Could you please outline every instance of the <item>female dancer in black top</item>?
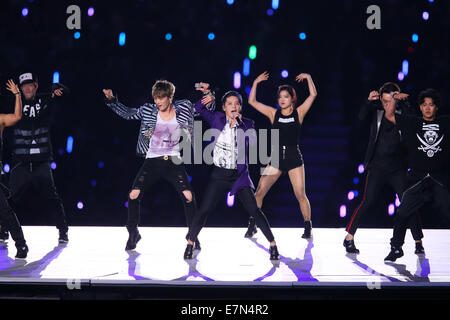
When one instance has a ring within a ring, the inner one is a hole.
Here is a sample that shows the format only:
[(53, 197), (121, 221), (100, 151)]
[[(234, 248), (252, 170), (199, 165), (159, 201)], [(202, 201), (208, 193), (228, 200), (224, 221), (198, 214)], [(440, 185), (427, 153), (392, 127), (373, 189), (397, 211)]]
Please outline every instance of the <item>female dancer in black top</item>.
[[(305, 229), (302, 238), (308, 238), (312, 237), (311, 210), (310, 204), (305, 192), (305, 174), (302, 156), (299, 149), (298, 144), (300, 129), (305, 116), (312, 105), (317, 95), (316, 89), (310, 74), (300, 73), (296, 78), (297, 82), (301, 82), (305, 79), (307, 80), (310, 93), (308, 97), (300, 106), (296, 107), (297, 99), (295, 89), (289, 85), (283, 85), (278, 88), (278, 103), (281, 109), (279, 110), (261, 103), (256, 100), (256, 91), (258, 83), (267, 80), (269, 76), (268, 72), (264, 72), (255, 79), (251, 90), (248, 103), (261, 113), (268, 117), (272, 124), (272, 129), (279, 129), (279, 147), (274, 149), (279, 151), (279, 163), (274, 163), (272, 158), (271, 163), (266, 167), (260, 179), (255, 195), (258, 207), (261, 208), (263, 200), (272, 185), (276, 182), (283, 172), (288, 172), (289, 177), (294, 190), (295, 195), (299, 203), (305, 224)], [(256, 230), (254, 219), (250, 216), (249, 227), (244, 237), (252, 237)]]

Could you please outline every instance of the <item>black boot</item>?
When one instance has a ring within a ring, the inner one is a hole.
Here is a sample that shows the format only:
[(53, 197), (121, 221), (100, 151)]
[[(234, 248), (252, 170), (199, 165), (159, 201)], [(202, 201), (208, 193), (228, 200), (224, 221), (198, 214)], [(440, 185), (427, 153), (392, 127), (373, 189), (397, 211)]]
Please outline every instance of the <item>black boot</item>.
[(305, 225), (304, 232), (301, 238), (308, 239), (312, 237), (312, 222), (310, 221), (305, 221)]
[(353, 238), (352, 240), (344, 240), (343, 244), (346, 249), (346, 252), (349, 253), (359, 253), (359, 251), (356, 247), (354, 243), (354, 242)]
[(385, 257), (384, 261), (386, 261), (395, 262), (396, 260), (404, 255), (402, 248), (400, 247), (397, 248), (393, 246), (391, 246), (391, 250), (389, 254)]
[(257, 228), (255, 222), (255, 220), (252, 216), (250, 219), (249, 217), (248, 227), (247, 231), (244, 236), (246, 238), (252, 238), (257, 232)]
[(8, 239), (9, 239), (9, 234), (8, 230), (4, 230), (2, 227), (2, 230), (0, 232), (0, 243), (5, 244), (6, 244)]
[(269, 249), (270, 255), (270, 260), (279, 260), (279, 253), (276, 245), (274, 246), (270, 246), (270, 251)]
[(19, 245), (16, 243), (17, 252), (15, 258), (18, 259), (26, 259), (27, 255), (27, 254), (29, 250), (26, 244), (24, 243)]
[(415, 245), (415, 254), (425, 254), (425, 251), (421, 241), (420, 242), (416, 242)]
[(195, 241), (194, 248), (194, 250), (200, 251), (201, 249), (200, 243), (198, 239)]
[(135, 249), (137, 244), (141, 238), (141, 236), (137, 228), (128, 229), (128, 226), (127, 228), (129, 233), (129, 237), (127, 242), (125, 250), (133, 250)]
[(59, 237), (58, 242), (61, 244), (65, 244), (69, 242), (68, 235), (68, 230), (66, 229), (60, 229), (59, 232)]
[(184, 253), (184, 259), (192, 259), (193, 257), (193, 245), (189, 244), (188, 243)]

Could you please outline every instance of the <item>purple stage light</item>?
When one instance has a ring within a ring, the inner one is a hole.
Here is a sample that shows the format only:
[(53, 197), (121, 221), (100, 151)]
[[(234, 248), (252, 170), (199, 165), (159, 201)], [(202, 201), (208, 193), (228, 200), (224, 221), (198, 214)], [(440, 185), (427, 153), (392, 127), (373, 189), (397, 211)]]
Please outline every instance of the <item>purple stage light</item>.
[(353, 200), (355, 196), (355, 195), (353, 191), (350, 191), (348, 194), (348, 200)]
[(340, 217), (343, 218), (346, 216), (347, 212), (347, 210), (346, 205), (341, 205), (340, 208)]
[(55, 170), (57, 167), (56, 162), (52, 162), (51, 165), (51, 169)]
[(95, 12), (94, 8), (92, 7), (90, 7), (87, 12), (88, 16), (93, 16)]
[(230, 194), (230, 192), (228, 192), (227, 197), (227, 205), (228, 207), (232, 207), (234, 204), (235, 200), (235, 196)]
[(395, 207), (394, 204), (390, 203), (392, 204), (389, 204), (388, 209), (388, 213), (391, 217), (393, 215), (395, 211)]
[(80, 210), (84, 208), (84, 205), (81, 201), (77, 203), (77, 208)]
[(364, 173), (365, 169), (363, 164), (360, 164), (358, 167), (358, 173), (360, 174)]

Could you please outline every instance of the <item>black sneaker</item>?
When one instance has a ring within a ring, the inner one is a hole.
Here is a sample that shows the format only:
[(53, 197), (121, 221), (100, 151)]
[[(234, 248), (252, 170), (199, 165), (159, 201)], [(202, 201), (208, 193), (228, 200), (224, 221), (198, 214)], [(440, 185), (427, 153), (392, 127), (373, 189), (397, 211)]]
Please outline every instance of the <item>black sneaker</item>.
[(400, 246), (399, 248), (391, 247), (391, 250), (387, 257), (385, 257), (384, 261), (395, 262), (396, 260), (404, 255), (402, 248)]
[(425, 252), (424, 248), (422, 244), (422, 242), (416, 242), (415, 245), (415, 254), (425, 254)]
[(0, 233), (0, 243), (2, 244), (6, 244), (8, 239), (9, 239), (9, 232), (6, 230), (1, 230)]
[(141, 240), (141, 236), (137, 229), (136, 230), (129, 233), (129, 236), (128, 241), (127, 241), (125, 250), (127, 251), (130, 250), (134, 250), (136, 247), (137, 243)]
[(248, 228), (244, 236), (246, 238), (251, 238), (257, 233), (257, 229), (254, 218), (250, 218), (252, 219), (249, 219)]
[(359, 251), (356, 247), (354, 243), (354, 240), (344, 240), (343, 245), (346, 249), (346, 252), (349, 253), (354, 253), (358, 254), (359, 252)]
[(270, 246), (270, 251), (269, 249), (270, 255), (270, 260), (279, 260), (279, 253), (276, 245), (274, 246)]
[(200, 251), (201, 249), (200, 243), (198, 239), (195, 241), (194, 248), (194, 250)]
[(15, 258), (18, 259), (26, 259), (27, 255), (27, 254), (29, 250), (26, 244), (25, 245), (17, 247), (17, 252)]
[(193, 257), (193, 245), (189, 244), (188, 243), (184, 253), (184, 259), (192, 259)]
[(304, 232), (301, 238), (308, 239), (312, 237), (312, 226), (311, 221), (305, 221), (305, 225)]
[(59, 237), (58, 242), (61, 244), (65, 244), (69, 242), (68, 235), (68, 231), (59, 231)]

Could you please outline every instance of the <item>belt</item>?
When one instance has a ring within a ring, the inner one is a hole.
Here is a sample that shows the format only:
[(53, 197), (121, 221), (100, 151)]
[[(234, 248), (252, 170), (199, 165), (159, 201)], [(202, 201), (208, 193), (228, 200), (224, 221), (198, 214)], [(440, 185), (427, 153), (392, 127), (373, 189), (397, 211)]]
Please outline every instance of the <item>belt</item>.
[(168, 161), (166, 160), (173, 160), (171, 159), (175, 157), (173, 156), (164, 155), (164, 156), (157, 157), (151, 158), (149, 159), (155, 159), (164, 160)]

